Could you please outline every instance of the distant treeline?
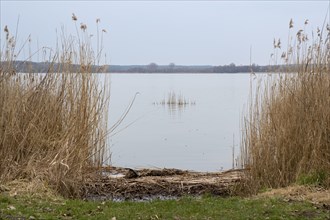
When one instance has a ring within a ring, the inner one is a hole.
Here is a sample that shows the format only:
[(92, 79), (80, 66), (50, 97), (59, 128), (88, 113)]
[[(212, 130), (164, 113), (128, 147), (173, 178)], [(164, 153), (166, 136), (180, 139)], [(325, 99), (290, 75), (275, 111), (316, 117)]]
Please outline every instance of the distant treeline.
[[(92, 65), (87, 67), (79, 65), (72, 64), (69, 69), (67, 66), (65, 68), (66, 70), (70, 69), (73, 72), (80, 72), (84, 68), (89, 68), (92, 72), (115, 73), (239, 73), (262, 72), (270, 72), (281, 69), (281, 66), (275, 66), (243, 65), (237, 66), (234, 64), (220, 66), (202, 65), (177, 65), (173, 64), (165, 65), (159, 65), (152, 63), (148, 65), (108, 65), (100, 66)], [(25, 72), (46, 73), (50, 70), (60, 72), (62, 72), (63, 67), (60, 63), (40, 62), (20, 61), (16, 61), (11, 64), (17, 72)], [(9, 63), (5, 62), (1, 62), (1, 66), (0, 68), (4, 69)]]
[(131, 65), (127, 66), (117, 65), (111, 65), (109, 68), (109, 72), (126, 73), (240, 73), (244, 72), (248, 73), (252, 71), (255, 72), (265, 72), (269, 71), (269, 66), (246, 66), (226, 65), (222, 66), (200, 65), (156, 65), (150, 64), (148, 65)]

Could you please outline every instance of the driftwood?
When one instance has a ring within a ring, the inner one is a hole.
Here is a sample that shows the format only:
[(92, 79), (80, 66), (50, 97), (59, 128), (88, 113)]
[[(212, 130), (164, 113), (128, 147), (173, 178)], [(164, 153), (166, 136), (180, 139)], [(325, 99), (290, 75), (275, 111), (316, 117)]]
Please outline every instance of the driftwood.
[(135, 170), (123, 168), (109, 167), (107, 168), (103, 168), (102, 175), (96, 175), (90, 178), (83, 187), (83, 195), (84, 199), (101, 200), (146, 200), (158, 198), (162, 199), (167, 198), (175, 198), (186, 195), (191, 195), (196, 196), (205, 194), (209, 194), (221, 196), (228, 196), (230, 193), (230, 188), (235, 184), (241, 180), (242, 174), (242, 170), (231, 170), (223, 172), (207, 173), (186, 171), (175, 169), (149, 169)]

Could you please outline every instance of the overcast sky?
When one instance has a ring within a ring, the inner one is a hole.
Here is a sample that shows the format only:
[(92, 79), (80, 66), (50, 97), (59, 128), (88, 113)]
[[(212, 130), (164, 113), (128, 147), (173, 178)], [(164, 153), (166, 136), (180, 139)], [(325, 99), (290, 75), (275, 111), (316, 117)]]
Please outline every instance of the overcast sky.
[[(273, 51), (272, 44), (274, 38), (281, 38), (284, 43), (288, 36), (288, 24), (292, 17), (296, 30), (302, 28), (305, 20), (309, 19), (310, 23), (309, 28), (314, 29), (318, 26), (322, 26), (329, 6), (329, 1), (17, 1), (1, 0), (1, 49), (4, 44), (4, 28), (6, 24), (13, 33), (19, 17), (18, 38), (19, 45), (31, 34), (32, 42), (32, 50), (45, 46), (55, 47), (57, 37), (56, 32), (63, 26), (68, 34), (75, 34), (75, 26), (70, 17), (74, 12), (78, 18), (78, 24), (82, 22), (86, 23), (90, 34), (96, 35), (96, 19), (101, 18), (100, 28), (108, 30), (104, 37), (104, 47), (109, 64), (148, 64), (152, 62), (159, 64), (167, 64), (172, 63), (186, 65), (224, 65), (232, 62), (237, 65), (250, 63), (250, 46), (252, 46), (252, 62), (261, 65), (268, 64), (270, 55)], [(39, 60), (36, 55), (33, 60)]]

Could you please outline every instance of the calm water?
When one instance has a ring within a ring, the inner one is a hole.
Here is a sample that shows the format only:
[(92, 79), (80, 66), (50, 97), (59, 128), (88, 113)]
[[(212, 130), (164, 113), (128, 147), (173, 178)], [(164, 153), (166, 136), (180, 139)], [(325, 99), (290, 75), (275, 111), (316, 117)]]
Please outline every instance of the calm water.
[[(138, 93), (132, 108), (125, 119), (110, 138), (111, 165), (135, 168), (149, 167), (186, 169), (200, 171), (216, 171), (232, 168), (232, 147), (235, 146), (236, 157), (239, 151), (241, 115), (247, 104), (250, 88), (250, 74), (242, 74), (109, 74), (111, 84), (110, 113), (110, 125), (114, 124), (126, 109), (136, 93)], [(171, 91), (194, 103), (180, 107), (157, 104), (164, 100)]]

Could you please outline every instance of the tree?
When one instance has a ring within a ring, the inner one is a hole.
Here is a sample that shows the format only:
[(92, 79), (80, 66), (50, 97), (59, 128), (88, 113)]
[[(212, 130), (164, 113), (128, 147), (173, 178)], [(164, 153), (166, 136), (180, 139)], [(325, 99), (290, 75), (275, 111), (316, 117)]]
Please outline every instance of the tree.
[(147, 67), (150, 72), (155, 72), (157, 70), (158, 66), (156, 63), (150, 63)]
[(173, 62), (169, 64), (169, 66), (172, 70), (175, 66), (175, 62), (174, 64)]

